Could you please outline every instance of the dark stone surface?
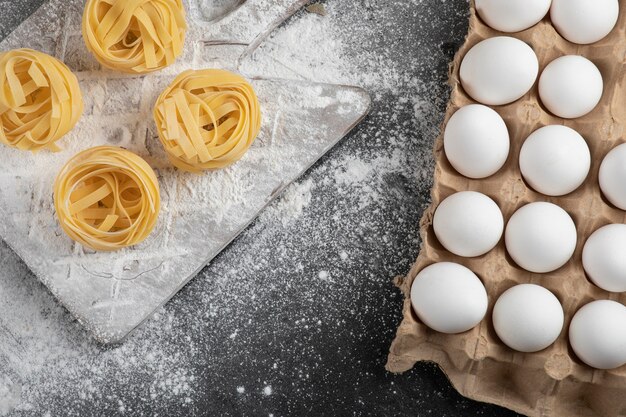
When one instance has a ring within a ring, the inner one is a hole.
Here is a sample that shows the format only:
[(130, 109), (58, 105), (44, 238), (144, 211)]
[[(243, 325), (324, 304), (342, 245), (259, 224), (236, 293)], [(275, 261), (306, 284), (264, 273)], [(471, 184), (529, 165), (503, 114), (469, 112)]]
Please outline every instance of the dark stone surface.
[[(390, 281), (395, 275), (407, 273), (419, 247), (418, 220), (428, 203), (432, 166), (431, 149), (447, 99), (447, 66), (466, 33), (467, 1), (412, 1), (327, 0), (342, 3), (342, 14), (363, 13), (362, 26), (375, 35), (365, 43), (355, 31), (345, 30), (343, 42), (354, 47), (354, 54), (369, 52), (393, 61), (408, 78), (417, 77), (420, 83), (375, 93), (372, 114), (335, 149), (304, 176), (299, 185), (312, 181), (311, 200), (301, 217), (287, 223), (263, 216), (166, 306), (161, 318), (154, 319), (119, 348), (96, 347), (66, 312), (60, 311), (46, 291), (22, 265), (11, 266), (11, 272), (28, 291), (33, 302), (41, 303), (42, 319), (67, 328), (56, 343), (75, 347), (75, 355), (61, 354), (71, 372), (60, 377), (61, 364), (48, 365), (24, 378), (24, 394), (31, 407), (18, 408), (12, 416), (81, 416), (146, 415), (155, 416), (266, 415), (502, 416), (515, 416), (513, 412), (461, 398), (434, 364), (419, 364), (405, 375), (391, 375), (384, 370), (387, 352), (401, 317), (401, 296)], [(340, 187), (328, 186), (324, 180), (345, 167), (341, 161), (352, 154), (367, 162), (396, 150), (401, 150), (400, 166), (374, 175), (372, 179)], [(151, 349), (158, 349), (171, 373), (178, 366), (194, 376), (184, 396), (150, 394), (162, 368), (148, 363)], [(5, 35), (43, 1), (39, 0), (0, 1), (0, 35)], [(17, 263), (13, 254), (0, 242), (0, 256), (9, 264)], [(99, 394), (83, 396), (87, 379)], [(376, 194), (376, 199), (359, 204), (366, 193)], [(400, 100), (422, 95), (424, 100)], [(384, 16), (395, 16), (390, 26)]]

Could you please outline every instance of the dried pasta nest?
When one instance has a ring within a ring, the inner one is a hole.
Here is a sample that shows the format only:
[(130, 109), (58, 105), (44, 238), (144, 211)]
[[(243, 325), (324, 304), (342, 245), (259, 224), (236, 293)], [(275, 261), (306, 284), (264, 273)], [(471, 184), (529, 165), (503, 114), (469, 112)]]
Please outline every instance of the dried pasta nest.
[(258, 99), (253, 88), (243, 77), (224, 70), (208, 69), (196, 71), (187, 71), (178, 76), (157, 100), (154, 111), (154, 116), (160, 140), (173, 164), (180, 169), (192, 172), (207, 170), (221, 169), (239, 160), (248, 150), (258, 135), (261, 124), (261, 114)]
[(82, 24), (83, 35), (87, 47), (101, 64), (108, 68), (129, 73), (145, 73), (155, 71), (171, 65), (182, 52), (187, 27), (185, 19), (185, 11), (181, 0), (89, 0), (85, 6)]
[(160, 198), (158, 181), (154, 172), (145, 160), (133, 153), (118, 147), (104, 146), (89, 149), (78, 154), (71, 159), (58, 174), (54, 187), (54, 200), (56, 212), (62, 228), (73, 240), (93, 249), (103, 251), (111, 251), (138, 244), (147, 238), (155, 226), (160, 209)]
[(83, 111), (83, 101), (77, 78), (62, 62), (44, 53), (28, 49), (17, 49), (0, 54), (0, 143), (22, 150), (37, 151), (44, 149), (59, 151), (56, 142), (75, 126)]

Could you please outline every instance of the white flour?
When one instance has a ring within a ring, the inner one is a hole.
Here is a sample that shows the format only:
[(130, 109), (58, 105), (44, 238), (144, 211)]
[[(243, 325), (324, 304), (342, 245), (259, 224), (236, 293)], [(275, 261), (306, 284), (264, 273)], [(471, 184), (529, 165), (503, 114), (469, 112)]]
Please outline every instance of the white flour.
[[(263, 48), (257, 49), (249, 60), (244, 60), (241, 70), (252, 75), (264, 75), (285, 78), (313, 80), (319, 82), (365, 86), (374, 92), (395, 91), (400, 87), (403, 80), (391, 59), (379, 55), (363, 54), (353, 55), (350, 50), (350, 45), (343, 44), (340, 37), (334, 37), (344, 31), (333, 18), (333, 6), (331, 2), (327, 7), (330, 12), (328, 16), (322, 16), (312, 13), (304, 14), (290, 25), (289, 30), (278, 30), (264, 43)], [(355, 31), (352, 36), (358, 39), (366, 39), (375, 35), (363, 26), (354, 26), (349, 29)]]
[(286, 190), (278, 201), (273, 205), (265, 209), (263, 213), (259, 217), (261, 221), (279, 221), (285, 226), (294, 219), (298, 218), (311, 201), (312, 196), (311, 191), (313, 184), (311, 180), (306, 180), (298, 184), (294, 184)]
[[(247, 339), (255, 330), (256, 299), (275, 302), (294, 285), (300, 285), (303, 301), (338, 306), (341, 300), (333, 300), (333, 294), (347, 294), (356, 277), (336, 277), (334, 271), (336, 263), (351, 264), (352, 254), (362, 250), (358, 247), (343, 247), (337, 242), (336, 258), (319, 261), (317, 271), (305, 271), (299, 262), (289, 263), (294, 255), (291, 249), (273, 240), (284, 226), (306, 238), (317, 239), (319, 235), (332, 235), (335, 230), (300, 222), (301, 216), (318, 204), (327, 204), (320, 198), (321, 192), (331, 192), (338, 199), (352, 202), (327, 220), (341, 222), (384, 203), (389, 194), (385, 180), (387, 176), (401, 175), (420, 182), (428, 182), (431, 166), (412, 167), (415, 154), (409, 156), (413, 138), (407, 126), (400, 124), (388, 130), (356, 132), (353, 141), (370, 141), (372, 149), (380, 149), (377, 154), (346, 153), (318, 164), (312, 171), (321, 181), (306, 179), (290, 187), (279, 200), (264, 212), (253, 229), (240, 238), (259, 253), (237, 250), (237, 242), (225, 256), (227, 265), (217, 259), (217, 266), (197, 278), (200, 284), (182, 291), (189, 302), (174, 301), (176, 307), (166, 306), (121, 346), (105, 349), (94, 344), (83, 330), (53, 299), (6, 246), (0, 244), (0, 373), (0, 416), (16, 410), (28, 415), (81, 415), (81, 410), (94, 406), (106, 414), (144, 415), (140, 402), (158, 401), (194, 411), (194, 394), (199, 379), (219, 366), (242, 366), (255, 353), (245, 351)], [(391, 119), (408, 108), (416, 113), (417, 133), (431, 140), (438, 128), (441, 103), (446, 97), (440, 85), (422, 85), (418, 74), (399, 71), (392, 55), (366, 53), (367, 47), (354, 47), (365, 39), (375, 42), (377, 35), (366, 25), (358, 25), (358, 13), (346, 14), (339, 1), (330, 0), (326, 4), (327, 16), (300, 11), (285, 27), (278, 30), (249, 57), (243, 60), (241, 69), (248, 74), (359, 85), (369, 90), (376, 101), (392, 94), (402, 96), (395, 106), (375, 109), (377, 118)], [(229, 391), (240, 397), (281, 395), (280, 387), (271, 378), (294, 364), (275, 363), (267, 368), (267, 379), (225, 382)], [(292, 317), (274, 325), (278, 330), (306, 326), (312, 333), (321, 328), (338, 328), (330, 307), (316, 316)], [(284, 261), (272, 282), (257, 282), (254, 275), (268, 266), (258, 258), (259, 254)], [(221, 335), (239, 342), (237, 346), (218, 352), (210, 350)], [(142, 397), (131, 403), (119, 391), (120, 384), (136, 392), (139, 383)], [(366, 233), (376, 226), (368, 217), (353, 225)], [(105, 111), (107, 103), (100, 101), (107, 92), (99, 91), (94, 104)], [(294, 273), (303, 274), (303, 283), (291, 282), (283, 278)], [(296, 368), (298, 379), (307, 380), (309, 369)], [(388, 269), (404, 267), (412, 261), (410, 255)], [(231, 190), (230, 198), (245, 198), (245, 190)], [(428, 70), (433, 64), (426, 56), (419, 65)], [(59, 411), (57, 404), (72, 404), (76, 409)], [(203, 337), (203, 326), (216, 327), (215, 331)], [(123, 142), (128, 132), (111, 132)], [(220, 216), (220, 201), (215, 201), (214, 214)], [(382, 243), (391, 239), (386, 233), (379, 233)], [(233, 332), (234, 322), (241, 326)], [(428, 162), (430, 155), (421, 155)], [(330, 205), (328, 213), (336, 212)], [(369, 8), (369, 0), (362, 7)]]

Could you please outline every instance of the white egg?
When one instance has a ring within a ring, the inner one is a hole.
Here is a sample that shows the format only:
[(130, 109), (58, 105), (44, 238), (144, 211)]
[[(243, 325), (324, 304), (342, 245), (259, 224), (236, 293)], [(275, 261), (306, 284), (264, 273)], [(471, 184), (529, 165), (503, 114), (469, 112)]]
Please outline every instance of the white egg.
[(599, 41), (610, 33), (617, 23), (619, 12), (619, 5), (618, 0), (553, 0), (550, 12), (551, 20), (556, 29), (563, 37), (571, 42), (578, 44), (589, 44)]
[(486, 24), (495, 29), (504, 32), (518, 32), (524, 30), (533, 26), (544, 18), (550, 8), (551, 0), (475, 0), (475, 6), (479, 15)]
[(532, 87), (537, 77), (539, 66), (537, 56), (530, 46), (515, 38), (502, 36), (487, 39), (480, 42), (471, 48), (464, 57), (460, 67), (460, 77), (463, 88), (472, 98), (481, 103), (488, 105), (503, 105), (513, 102), (525, 95)]
[(448, 250), (456, 255), (466, 257), (474, 257), (482, 255), (488, 252), (496, 246), (502, 236), (504, 225), (503, 217), (499, 207), (492, 199), (482, 193), (470, 191), (466, 191), (453, 194), (442, 201), (436, 209), (433, 220), (433, 228), (439, 242)]
[(626, 210), (626, 187), (623, 185), (626, 184), (626, 144), (621, 144), (610, 151), (605, 157), (601, 164), (599, 172), (599, 185), (604, 195), (613, 205), (622, 210)]
[(618, 302), (607, 300), (598, 300), (589, 303), (582, 307), (574, 316), (570, 324), (569, 333), (570, 344), (578, 357), (589, 366), (599, 369), (613, 369), (626, 364), (626, 307)]
[(413, 309), (421, 321), (429, 327), (439, 332), (452, 334), (464, 332), (476, 326), (485, 316), (488, 304), (487, 293), (480, 279), (469, 269), (459, 264), (448, 262), (441, 262), (426, 267), (416, 276), (411, 289), (411, 301)]
[(510, 140), (507, 127), (501, 116), (489, 107), (478, 104), (471, 104), (463, 107), (456, 111), (449, 120), (444, 131), (444, 149), (447, 158), (456, 171), (467, 177), (476, 179), (490, 176), (497, 172), (504, 164), (509, 156)]
[(552, 113), (557, 116), (568, 119), (581, 117), (592, 111), (600, 101), (603, 91), (603, 81), (602, 76), (595, 64), (582, 56), (574, 55), (566, 55), (558, 58), (548, 64), (542, 73), (539, 82), (539, 95), (544, 106)]
[(532, 133), (526, 140), (521, 148), (519, 160), (522, 175), (530, 186), (540, 193), (551, 196), (559, 196), (567, 194), (578, 188), (585, 180), (589, 172), (591, 161), (591, 156), (587, 144), (581, 135), (571, 128), (560, 125), (549, 125), (541, 128)]
[(584, 269), (591, 280), (599, 287), (607, 291), (616, 292), (626, 292), (626, 225), (622, 224), (611, 224), (600, 228), (593, 233), (587, 240), (583, 249), (582, 259)]
[(534, 284), (521, 284), (508, 289), (499, 297), (494, 307), (492, 317), (494, 327), (498, 336), (506, 345), (515, 350), (523, 352), (536, 352), (544, 349), (551, 345), (558, 337), (563, 327), (564, 319), (564, 313), (561, 304), (554, 294), (545, 288)]
[(526, 205), (517, 210), (510, 219), (507, 225), (505, 233), (505, 242), (508, 253), (519, 266), (531, 272), (540, 273), (546, 273), (557, 269), (564, 265), (572, 256), (576, 247), (577, 235), (576, 226), (567, 212), (555, 204), (544, 202), (534, 202)]

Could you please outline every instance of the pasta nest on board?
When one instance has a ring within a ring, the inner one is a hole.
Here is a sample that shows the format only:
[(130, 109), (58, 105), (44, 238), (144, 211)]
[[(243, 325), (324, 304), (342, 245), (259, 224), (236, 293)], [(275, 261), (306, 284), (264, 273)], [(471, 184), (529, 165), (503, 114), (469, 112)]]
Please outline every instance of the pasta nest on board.
[(158, 99), (154, 109), (154, 116), (159, 137), (172, 163), (180, 169), (192, 172), (220, 169), (230, 165), (239, 160), (247, 151), (258, 136), (261, 125), (261, 114), (259, 102), (253, 87), (243, 77), (225, 70), (207, 69), (198, 71), (191, 70), (180, 74)]
[(125, 72), (142, 74), (158, 70), (173, 64), (178, 56), (182, 53), (187, 27), (184, 7), (181, 0), (89, 0), (85, 6), (82, 24), (83, 36), (87, 47), (101, 64), (108, 68)]
[(154, 172), (147, 162), (137, 155), (121, 148), (109, 146), (102, 146), (86, 150), (73, 157), (62, 169), (58, 175), (54, 187), (54, 204), (61, 227), (73, 240), (93, 249), (103, 251), (112, 251), (137, 244), (145, 240), (155, 227), (160, 209), (160, 198), (158, 181)]
[(22, 150), (37, 151), (44, 149), (59, 151), (59, 147), (55, 143), (75, 126), (83, 111), (83, 102), (78, 80), (68, 67), (55, 58), (44, 53), (28, 49), (17, 49), (0, 54), (0, 143)]

